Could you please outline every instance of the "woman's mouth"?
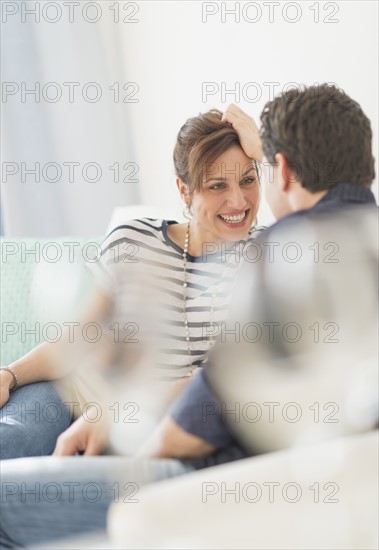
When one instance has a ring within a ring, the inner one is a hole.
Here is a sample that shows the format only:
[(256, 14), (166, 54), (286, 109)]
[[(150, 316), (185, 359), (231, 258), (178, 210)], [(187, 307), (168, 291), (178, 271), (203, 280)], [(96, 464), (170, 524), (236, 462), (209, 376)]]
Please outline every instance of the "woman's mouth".
[(249, 212), (249, 209), (245, 210), (245, 211), (238, 213), (223, 214), (219, 214), (218, 217), (225, 223), (229, 226), (240, 227), (242, 227), (244, 224)]

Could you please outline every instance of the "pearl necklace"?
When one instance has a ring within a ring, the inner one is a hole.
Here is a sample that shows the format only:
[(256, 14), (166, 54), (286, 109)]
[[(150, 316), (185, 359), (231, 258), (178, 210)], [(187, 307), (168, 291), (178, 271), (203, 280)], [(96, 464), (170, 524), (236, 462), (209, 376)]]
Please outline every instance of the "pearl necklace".
[[(193, 368), (191, 351), (190, 336), (189, 328), (188, 323), (188, 318), (186, 309), (187, 295), (188, 282), (187, 265), (187, 257), (189, 248), (190, 236), (190, 222), (188, 222), (187, 230), (186, 232), (183, 251), (183, 309), (185, 330), (186, 336), (185, 336), (187, 344), (188, 359), (189, 363), (188, 366), (190, 370), (188, 374), (189, 378), (193, 375)], [(213, 323), (214, 311), (214, 306), (216, 298), (216, 293), (214, 290), (212, 293), (212, 299), (210, 309), (210, 325), (214, 324)], [(211, 347), (215, 339), (213, 335), (207, 337)]]
[[(190, 340), (190, 337), (186, 307), (188, 283), (187, 272), (187, 258), (190, 240), (190, 220), (188, 224), (184, 242), (183, 255), (183, 309), (186, 338), (189, 364), (188, 365), (190, 372), (187, 374), (190, 378), (193, 374), (193, 369)], [(212, 291), (212, 299), (210, 307), (210, 318), (209, 325), (213, 324), (215, 304), (217, 294), (215, 290)], [(209, 346), (211, 347), (216, 339), (213, 334), (208, 337)], [(254, 229), (252, 226), (248, 233), (248, 237), (250, 237)]]

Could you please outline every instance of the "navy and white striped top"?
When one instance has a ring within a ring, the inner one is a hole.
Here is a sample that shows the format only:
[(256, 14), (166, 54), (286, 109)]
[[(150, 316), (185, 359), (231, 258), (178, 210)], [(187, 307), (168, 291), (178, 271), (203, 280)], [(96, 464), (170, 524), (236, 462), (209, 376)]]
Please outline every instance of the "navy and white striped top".
[[(149, 360), (154, 364), (154, 375), (163, 380), (175, 380), (189, 376), (192, 369), (200, 366), (212, 344), (208, 336), (216, 335), (227, 316), (230, 296), (235, 275), (244, 253), (244, 248), (250, 244), (260, 232), (254, 228), (245, 239), (237, 242), (229, 249), (224, 245), (208, 243), (204, 249), (210, 253), (195, 257), (187, 253), (187, 297), (185, 306), (189, 329), (190, 341), (186, 341), (183, 289), (184, 272), (183, 249), (169, 238), (166, 227), (179, 222), (144, 218), (130, 221), (112, 230), (103, 243), (97, 264), (105, 276), (113, 301), (112, 330), (116, 335), (115, 325), (120, 331), (120, 336), (129, 347), (137, 340), (145, 345), (147, 341), (151, 344)], [(189, 359), (188, 345), (191, 351)]]

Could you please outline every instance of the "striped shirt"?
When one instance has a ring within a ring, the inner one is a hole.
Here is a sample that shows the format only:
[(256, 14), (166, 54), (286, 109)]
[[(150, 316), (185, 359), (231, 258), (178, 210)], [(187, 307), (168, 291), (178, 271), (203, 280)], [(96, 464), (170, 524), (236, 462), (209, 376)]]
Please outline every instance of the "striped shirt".
[[(154, 375), (160, 379), (170, 381), (186, 377), (203, 362), (215, 336), (219, 333), (222, 322), (227, 318), (230, 296), (235, 275), (245, 250), (260, 232), (254, 228), (247, 237), (227, 248), (225, 244), (204, 243), (204, 255), (195, 257), (187, 253), (187, 279), (186, 300), (183, 295), (184, 270), (183, 249), (170, 239), (167, 232), (168, 226), (179, 222), (144, 218), (130, 221), (113, 229), (102, 244), (98, 264), (105, 278), (112, 297), (113, 309), (111, 316), (113, 337), (119, 329), (119, 337), (126, 345), (126, 357), (131, 352), (131, 345), (150, 343), (149, 361), (154, 364)], [(185, 319), (189, 326), (189, 342), (186, 338)]]

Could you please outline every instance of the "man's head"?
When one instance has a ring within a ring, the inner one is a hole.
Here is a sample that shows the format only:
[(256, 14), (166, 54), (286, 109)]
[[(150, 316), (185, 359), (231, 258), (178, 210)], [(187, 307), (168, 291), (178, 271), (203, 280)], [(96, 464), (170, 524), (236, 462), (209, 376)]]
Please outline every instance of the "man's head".
[(266, 175), (267, 199), (274, 214), (278, 218), (297, 210), (313, 206), (327, 191), (338, 183), (347, 182), (366, 187), (370, 187), (375, 176), (374, 163), (372, 152), (372, 134), (370, 122), (357, 102), (353, 100), (341, 90), (332, 85), (322, 84), (301, 90), (293, 89), (267, 103), (261, 115), (261, 132), (264, 156), (263, 169)]

